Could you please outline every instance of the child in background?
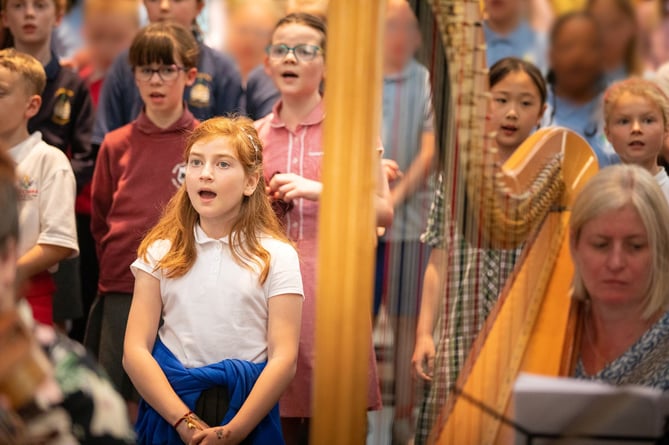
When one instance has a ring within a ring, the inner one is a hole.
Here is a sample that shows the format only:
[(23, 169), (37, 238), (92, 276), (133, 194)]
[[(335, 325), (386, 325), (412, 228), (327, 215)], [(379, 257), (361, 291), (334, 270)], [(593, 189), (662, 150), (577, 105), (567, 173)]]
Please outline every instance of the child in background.
[(86, 82), (89, 87), (94, 106), (97, 107), (101, 88), (106, 74), (116, 57), (129, 47), (140, 26), (139, 19), (138, 0), (116, 0), (112, 2), (105, 0), (85, 0), (83, 7), (83, 15), (82, 32), (85, 42), (85, 50), (88, 55), (88, 64), (79, 68), (79, 74)]
[(548, 108), (541, 125), (546, 126), (554, 125), (566, 127), (574, 131), (584, 138), (594, 150), (601, 168), (618, 161), (614, 152), (607, 146), (603, 129), (603, 122), (601, 98), (604, 87), (602, 60), (602, 42), (598, 26), (590, 14), (583, 12), (572, 12), (559, 17), (556, 21), (551, 32), (550, 71), (547, 77), (549, 88)]
[[(53, 443), (103, 443), (109, 445), (134, 445), (134, 435), (122, 400), (102, 371), (90, 358), (83, 347), (45, 325), (36, 323), (30, 315), (30, 310), (25, 311), (25, 300), (17, 298), (16, 289), (20, 287), (20, 278), (17, 274), (18, 247), (23, 228), (19, 226), (21, 198), (25, 193), (17, 188), (13, 161), (4, 150), (0, 152), (0, 273), (0, 354), (3, 358), (0, 380), (1, 417), (0, 442), (4, 444)], [(12, 55), (11, 50), (1, 51), (2, 66), (0, 76), (4, 85), (8, 74), (16, 74), (16, 81), (10, 82), (15, 88), (7, 95), (17, 100), (21, 95), (27, 97), (31, 82), (40, 77), (43, 85), (45, 75), (41, 66), (35, 59), (27, 63), (25, 54)], [(34, 79), (9, 72), (4, 67), (11, 60), (17, 61), (21, 71), (34, 70), (33, 74), (40, 72)], [(23, 417), (15, 428), (7, 428), (7, 411), (11, 409)], [(71, 170), (68, 160), (57, 149), (44, 145), (48, 152), (55, 153), (63, 166)], [(42, 375), (39, 370), (47, 372), (41, 384), (33, 386), (31, 382), (37, 383)], [(74, 178), (70, 170), (70, 188), (74, 190)], [(19, 395), (25, 397), (25, 404), (18, 402)], [(38, 369), (28, 369), (36, 364)], [(23, 118), (25, 130), (27, 118)], [(38, 100), (40, 94), (33, 94)]]
[(99, 294), (92, 306), (86, 334), (86, 345), (95, 353), (126, 400), (136, 399), (131, 383), (123, 371), (121, 362), (124, 334), (133, 291), (134, 279), (129, 267), (136, 257), (135, 253), (143, 236), (157, 221), (164, 206), (174, 194), (184, 179), (183, 152), (187, 133), (194, 129), (197, 122), (183, 101), (183, 91), (195, 81), (198, 45), (189, 31), (174, 23), (155, 23), (140, 31), (130, 47), (129, 56), (135, 80), (145, 106), (135, 121), (108, 134), (100, 149), (92, 183), (92, 213), (91, 230), (96, 243), (100, 267)]
[(605, 84), (609, 85), (616, 81), (622, 80), (633, 75), (641, 75), (643, 71), (642, 61), (639, 51), (637, 35), (638, 35), (638, 28), (635, 10), (632, 0), (589, 0), (586, 9), (598, 23), (602, 39), (602, 61), (605, 74)]
[[(244, 102), (247, 115), (251, 118), (256, 120), (264, 117), (271, 113), (274, 106), (280, 97), (280, 94), (271, 78), (268, 75), (264, 67), (257, 67), (248, 74), (246, 85)], [(288, 0), (285, 4), (286, 13), (305, 13), (314, 15), (324, 20), (326, 20), (328, 0)]]
[[(136, 278), (124, 349), (124, 365), (143, 398), (137, 425), (139, 443), (176, 443), (212, 439), (218, 443), (283, 444), (277, 401), (295, 374), (303, 295), (298, 254), (288, 240), (266, 196), (262, 162), (262, 147), (251, 121), (244, 118), (215, 118), (202, 123), (191, 135), (185, 153), (185, 182), (171, 201), (159, 223), (146, 237), (139, 248), (139, 259), (131, 265)], [(204, 431), (199, 432), (188, 427), (190, 420), (199, 423)]]
[(249, 72), (263, 63), (265, 54), (265, 48), (269, 44), (272, 31), (277, 22), (283, 15), (277, 0), (227, 0), (226, 5), (227, 27), (226, 50), (235, 60), (240, 71), (244, 86)]
[[(317, 223), (322, 185), (320, 181), (323, 146), (324, 103), (319, 90), (325, 74), (326, 28), (323, 19), (308, 14), (299, 13), (288, 15), (279, 21), (273, 33), (272, 42), (267, 51), (266, 69), (281, 93), (281, 99), (275, 106), (272, 113), (255, 124), (265, 148), (265, 175), (271, 200), (294, 204), (284, 217), (288, 238), (295, 242), (301, 257), (301, 267), (305, 298), (296, 375), (281, 400), (280, 406), (284, 435), (288, 444), (305, 443), (308, 433), (311, 414), (312, 374), (313, 369), (317, 243)], [(388, 226), (393, 219), (387, 183), (382, 169), (379, 155), (377, 173), (376, 210), (378, 226)], [(380, 409), (380, 398), (373, 350), (370, 350), (369, 386), (367, 408)]]
[[(143, 0), (150, 23), (173, 21), (192, 31), (194, 38), (198, 41), (199, 55), (197, 62), (197, 76), (193, 84), (188, 86), (184, 92), (184, 97), (189, 109), (197, 119), (202, 120), (238, 111), (242, 94), (241, 79), (233, 60), (201, 42), (202, 37), (196, 24), (196, 20), (204, 5), (204, 0)], [(130, 122), (138, 116), (142, 107), (142, 98), (135, 84), (131, 66), (125, 52), (118, 56), (108, 73), (100, 94), (100, 105), (97, 112), (92, 142), (99, 145), (107, 133)]]
[(651, 81), (638, 78), (632, 78), (614, 84), (608, 88), (604, 96), (605, 133), (608, 139), (623, 163), (637, 165), (649, 171), (656, 179), (665, 196), (669, 199), (669, 177), (666, 172), (658, 163), (658, 157), (662, 154), (665, 143), (669, 134), (669, 99), (664, 93), (661, 88)]
[[(93, 122), (93, 107), (88, 89), (83, 81), (71, 70), (61, 66), (52, 48), (52, 31), (61, 22), (65, 9), (65, 0), (1, 0), (3, 24), (11, 34), (13, 45), (17, 50), (31, 55), (43, 64), (47, 78), (46, 85), (42, 94), (42, 105), (37, 114), (31, 118), (28, 124), (28, 131), (32, 133), (40, 131), (45, 142), (60, 149), (69, 156), (76, 179), (77, 192), (81, 191), (90, 181), (93, 169), (95, 156), (90, 141)], [(56, 290), (53, 300), (54, 305), (53, 312), (54, 319), (62, 328), (66, 328), (66, 322), (83, 316), (82, 300), (80, 282), (79, 257), (62, 261), (54, 275)]]
[(527, 0), (485, 0), (486, 19), (483, 23), (486, 47), (487, 66), (491, 66), (499, 60), (506, 57), (516, 57), (532, 63), (539, 67), (545, 73), (547, 66), (546, 60), (547, 52), (547, 44), (545, 35), (533, 29), (525, 16), (527, 12)]
[(393, 348), (390, 354), (384, 354), (394, 367), (394, 383), (387, 392), (394, 397), (393, 443), (406, 443), (414, 434), (412, 416), (415, 403), (414, 381), (411, 374), (410, 360), (415, 342), (415, 332), (423, 274), (429, 255), (429, 248), (420, 242), (420, 235), (425, 228), (432, 195), (432, 167), (435, 154), (430, 80), (428, 70), (412, 58), (420, 45), (420, 38), (417, 20), (407, 0), (390, 0), (387, 6), (384, 54), (382, 141), (384, 148), (384, 163), (391, 173), (389, 179), (394, 213), (393, 224), (379, 240), (377, 248), (377, 270), (375, 288), (375, 315), (383, 300), (393, 331)]
[(1, 0), (3, 26), (9, 29), (15, 48), (34, 57), (43, 64), (47, 77), (47, 82), (42, 97), (42, 106), (38, 114), (29, 121), (29, 132), (41, 131), (46, 142), (57, 147), (70, 156), (79, 191), (90, 180), (93, 169), (94, 157), (90, 142), (93, 119), (93, 110), (89, 92), (84, 82), (72, 71), (61, 66), (51, 47), (52, 30), (61, 22), (65, 7), (65, 0)]
[[(113, 61), (122, 51), (128, 48), (139, 27), (139, 4), (137, 0), (117, 0), (112, 2), (107, 0), (85, 0), (83, 7), (83, 27), (82, 31), (85, 41), (83, 52), (87, 55), (87, 64), (79, 68), (79, 74), (89, 87), (94, 107), (97, 107), (99, 95), (105, 76)], [(78, 194), (76, 202), (77, 223), (80, 248), (80, 265), (83, 317), (74, 321), (70, 335), (82, 342), (89, 311), (97, 291), (98, 265), (95, 253), (95, 244), (90, 233), (91, 199), (91, 187), (89, 182)]]
[(40, 132), (28, 133), (28, 121), (37, 114), (41, 104), (41, 94), (46, 82), (45, 70), (35, 58), (10, 48), (0, 51), (0, 100), (3, 109), (7, 111), (0, 133), (0, 143), (6, 148), (17, 166), (18, 184), (20, 194), (19, 221), (21, 232), (18, 247), (18, 273), (20, 278), (29, 280), (26, 297), (32, 308), (35, 318), (43, 324), (53, 323), (52, 300), (55, 289), (52, 278), (48, 271), (64, 259), (75, 256), (78, 252), (77, 236), (74, 213), (75, 181), (71, 166), (66, 156), (58, 149), (45, 143)]
[[(420, 445), (425, 443), (437, 417), (455, 383), (471, 347), (519, 258), (522, 248), (509, 250), (489, 249), (473, 246), (456, 230), (444, 232), (444, 227), (450, 226), (445, 208), (448, 204), (444, 195), (444, 176), (440, 175), (430, 213), (427, 229), (421, 240), (432, 247), (429, 261), (424, 278), (423, 292), (416, 336), (416, 342), (412, 363), (416, 375), (431, 384), (420, 411), (415, 444)], [(545, 82), (538, 68), (520, 59), (508, 58), (498, 62), (489, 69), (489, 82), (492, 99), (489, 110), (490, 119), (486, 123), (486, 132), (495, 132), (495, 141), (500, 163), (505, 162), (535, 129), (546, 109), (547, 90)], [(441, 322), (437, 323), (440, 308), (448, 308)], [(436, 346), (434, 340), (434, 328), (441, 325)], [(445, 267), (447, 276), (441, 279)], [(439, 284), (445, 282), (445, 289)]]

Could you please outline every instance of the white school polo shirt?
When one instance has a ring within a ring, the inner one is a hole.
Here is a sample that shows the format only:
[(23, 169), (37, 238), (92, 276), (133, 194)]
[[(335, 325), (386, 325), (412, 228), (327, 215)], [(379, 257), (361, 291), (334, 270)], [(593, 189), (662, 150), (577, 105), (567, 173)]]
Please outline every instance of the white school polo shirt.
[(661, 168), (659, 172), (655, 176), (655, 178), (662, 191), (668, 202), (669, 202), (669, 177), (666, 172), (664, 168)]
[(10, 149), (9, 153), (16, 164), (19, 195), (19, 222), (20, 232), (18, 248), (18, 255), (21, 256), (37, 244), (55, 245), (73, 249), (73, 257), (79, 252), (77, 236), (74, 204), (76, 192), (76, 183), (70, 162), (62, 151), (43, 142), (41, 132), (35, 132), (25, 140)]
[(290, 244), (268, 237), (261, 238), (261, 244), (271, 255), (269, 274), (264, 284), (260, 285), (258, 269), (250, 270), (238, 264), (231, 255), (228, 238), (212, 239), (197, 225), (195, 229), (196, 257), (195, 263), (185, 275), (177, 278), (165, 278), (160, 269), (154, 271), (155, 265), (169, 250), (169, 241), (157, 241), (149, 247), (146, 262), (138, 258), (131, 266), (134, 275), (139, 269), (159, 279), (163, 310), (163, 324), (159, 330), (160, 339), (182, 364), (189, 368), (208, 365), (226, 359), (235, 358), (257, 363), (267, 360), (267, 340), (268, 300), (273, 297), (286, 294), (303, 295), (301, 275), (297, 252)]

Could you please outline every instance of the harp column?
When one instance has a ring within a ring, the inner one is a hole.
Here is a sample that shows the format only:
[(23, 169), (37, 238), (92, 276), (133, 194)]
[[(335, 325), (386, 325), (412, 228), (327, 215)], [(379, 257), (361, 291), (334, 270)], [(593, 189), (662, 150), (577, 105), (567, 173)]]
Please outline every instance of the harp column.
[(374, 195), (377, 173), (376, 169), (382, 83), (381, 42), (385, 10), (385, 0), (330, 0), (328, 15), (328, 47), (326, 57), (326, 74), (323, 183), (319, 220), (319, 237), (313, 415), (311, 434), (311, 443), (351, 445), (365, 443), (367, 427), (366, 409), (367, 405), (369, 356), (371, 344), (371, 300), (373, 293), (375, 246), (375, 226)]

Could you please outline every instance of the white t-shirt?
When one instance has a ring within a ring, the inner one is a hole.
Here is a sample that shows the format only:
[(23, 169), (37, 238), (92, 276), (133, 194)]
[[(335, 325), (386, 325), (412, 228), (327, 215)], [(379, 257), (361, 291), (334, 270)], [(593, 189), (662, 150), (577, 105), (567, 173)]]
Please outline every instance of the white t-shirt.
[(18, 248), (19, 257), (38, 244), (45, 244), (66, 247), (74, 250), (73, 257), (79, 252), (76, 227), (75, 212), (76, 183), (70, 162), (62, 151), (43, 142), (41, 132), (35, 132), (26, 139), (9, 150), (10, 155), (16, 164), (19, 194), (19, 224), (20, 232)]
[(669, 177), (666, 172), (664, 168), (661, 168), (659, 172), (655, 176), (655, 178), (666, 198), (669, 203)]
[(176, 278), (165, 278), (161, 270), (154, 270), (156, 263), (169, 251), (170, 241), (157, 241), (149, 247), (146, 262), (138, 258), (131, 266), (134, 275), (139, 269), (159, 279), (163, 311), (163, 324), (159, 330), (160, 339), (184, 366), (191, 368), (203, 366), (232, 358), (240, 359), (258, 363), (267, 360), (268, 299), (285, 293), (303, 295), (302, 281), (297, 252), (291, 245), (270, 237), (261, 237), (261, 244), (271, 255), (269, 274), (264, 284), (260, 286), (258, 269), (250, 270), (237, 263), (231, 254), (228, 238), (212, 239), (197, 225), (195, 229), (196, 259), (190, 270), (183, 276)]

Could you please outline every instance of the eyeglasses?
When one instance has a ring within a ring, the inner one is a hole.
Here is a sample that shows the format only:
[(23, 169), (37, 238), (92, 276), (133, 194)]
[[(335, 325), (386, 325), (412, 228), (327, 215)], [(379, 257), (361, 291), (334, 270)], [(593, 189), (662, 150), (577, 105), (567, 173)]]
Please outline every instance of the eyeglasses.
[(284, 44), (275, 44), (266, 46), (266, 52), (271, 59), (278, 60), (283, 60), (291, 51), (296, 59), (297, 60), (307, 62), (313, 60), (324, 51), (318, 46), (306, 44), (300, 44), (293, 47), (290, 47)]
[(164, 82), (172, 82), (176, 80), (180, 71), (185, 70), (185, 68), (177, 65), (165, 65), (155, 69), (148, 66), (141, 66), (135, 67), (135, 76), (138, 81), (148, 82), (153, 78), (154, 72)]

